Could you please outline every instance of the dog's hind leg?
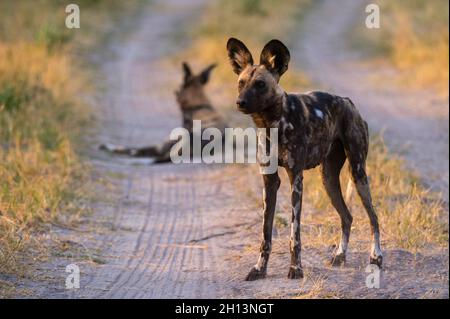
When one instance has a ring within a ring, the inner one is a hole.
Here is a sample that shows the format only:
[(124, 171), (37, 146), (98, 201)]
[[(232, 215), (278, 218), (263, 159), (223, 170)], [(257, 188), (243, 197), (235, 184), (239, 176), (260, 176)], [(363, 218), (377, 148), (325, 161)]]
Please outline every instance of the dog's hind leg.
[(263, 227), (263, 238), (260, 249), (260, 256), (255, 266), (251, 270), (245, 279), (248, 281), (264, 278), (267, 272), (267, 266), (271, 250), (272, 242), (272, 230), (275, 211), (277, 192), (280, 185), (280, 180), (278, 174), (271, 174), (263, 175), (264, 182), (263, 199), (264, 214)]
[(378, 219), (376, 212), (373, 206), (370, 189), (368, 178), (366, 172), (366, 161), (368, 150), (368, 137), (367, 126), (364, 122), (365, 126), (359, 130), (357, 129), (353, 130), (351, 134), (348, 134), (345, 147), (347, 156), (349, 160), (351, 173), (357, 192), (368, 215), (370, 221), (373, 240), (371, 249), (370, 260), (369, 258), (371, 264), (375, 264), (381, 267), (383, 258), (382, 255), (380, 240), (380, 235)]
[(339, 178), (341, 170), (345, 162), (346, 158), (345, 152), (342, 144), (339, 140), (334, 143), (328, 156), (322, 164), (322, 177), (324, 186), (332, 204), (340, 216), (341, 222), (341, 228), (342, 232), (339, 246), (330, 263), (335, 266), (345, 263), (346, 256), (352, 221), (353, 220), (349, 210), (345, 203), (342, 194), (340, 182)]
[(374, 207), (373, 207), (370, 189), (367, 176), (365, 172), (365, 162), (357, 164), (351, 164), (351, 168), (354, 181), (356, 186), (357, 192), (361, 199), (364, 207), (369, 217), (373, 239), (370, 257), (370, 263), (378, 265), (380, 268), (382, 265), (382, 254), (380, 240), (380, 236), (378, 220)]

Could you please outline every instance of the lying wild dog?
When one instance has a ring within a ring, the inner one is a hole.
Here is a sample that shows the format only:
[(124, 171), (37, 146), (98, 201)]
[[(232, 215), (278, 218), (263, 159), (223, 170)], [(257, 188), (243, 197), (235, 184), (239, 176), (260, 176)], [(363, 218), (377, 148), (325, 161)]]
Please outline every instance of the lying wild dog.
[[(352, 217), (343, 199), (339, 179), (340, 172), (347, 158), (350, 164), (352, 178), (370, 220), (373, 242), (369, 262), (381, 266), (382, 258), (378, 220), (373, 206), (365, 167), (368, 150), (368, 126), (350, 99), (322, 92), (312, 92), (304, 94), (287, 94), (279, 85), (280, 78), (288, 68), (290, 53), (284, 44), (276, 39), (267, 43), (261, 52), (259, 65), (255, 65), (251, 54), (243, 42), (231, 37), (227, 44), (228, 55), (233, 69), (238, 76), (238, 97), (236, 102), (239, 111), (251, 116), (256, 126), (262, 128), (278, 128), (278, 165), (285, 168), (290, 180), (292, 213), (290, 243), (291, 263), (287, 278), (303, 278), (303, 271), (301, 261), (300, 222), (303, 186), (303, 171), (321, 165), (324, 185), (332, 204), (340, 215), (342, 234), (340, 244), (331, 262), (334, 266), (344, 263), (351, 229)], [(278, 173), (263, 175), (264, 185), (263, 199), (264, 205), (263, 239), (261, 244), (259, 260), (247, 276), (246, 280), (253, 280), (265, 277), (271, 248), (272, 229), (277, 193), (280, 183)], [(266, 145), (271, 144), (269, 132), (266, 138)]]
[[(183, 128), (187, 129), (190, 133), (190, 140), (193, 141), (193, 120), (202, 120), (202, 131), (207, 128), (217, 128), (222, 132), (222, 136), (227, 125), (223, 119), (212, 106), (204, 91), (204, 86), (209, 80), (211, 71), (216, 65), (212, 64), (198, 74), (194, 74), (188, 64), (185, 61), (182, 65), (184, 75), (182, 84), (179, 90), (175, 92), (178, 104), (182, 113), (183, 123)], [(99, 148), (117, 154), (122, 154), (134, 157), (155, 157), (154, 163), (170, 162), (170, 150), (179, 140), (169, 140), (160, 145), (139, 148), (130, 148), (116, 145), (106, 144), (102, 144)], [(190, 149), (192, 154), (192, 146)]]

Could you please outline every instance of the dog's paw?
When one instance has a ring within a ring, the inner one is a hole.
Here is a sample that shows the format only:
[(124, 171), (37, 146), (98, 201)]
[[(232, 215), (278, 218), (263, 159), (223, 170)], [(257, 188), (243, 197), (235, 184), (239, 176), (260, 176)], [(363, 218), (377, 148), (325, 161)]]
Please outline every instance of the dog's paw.
[(331, 266), (340, 266), (345, 264), (346, 262), (346, 255), (344, 254), (336, 254), (331, 258), (330, 263)]
[(302, 268), (300, 267), (295, 267), (291, 266), (288, 273), (288, 278), (291, 279), (299, 279), (304, 277)]
[(369, 260), (370, 264), (372, 264), (376, 265), (381, 269), (382, 267), (383, 259), (382, 255), (378, 256), (370, 256)]
[(265, 278), (266, 276), (266, 270), (259, 270), (254, 267), (250, 270), (250, 271), (246, 277), (245, 281), (252, 281)]

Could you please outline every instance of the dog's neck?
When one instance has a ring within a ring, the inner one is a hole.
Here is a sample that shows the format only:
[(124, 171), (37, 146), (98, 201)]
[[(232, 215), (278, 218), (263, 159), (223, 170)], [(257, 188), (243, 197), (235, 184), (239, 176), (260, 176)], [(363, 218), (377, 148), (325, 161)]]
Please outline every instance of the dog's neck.
[(263, 111), (251, 114), (251, 116), (257, 128), (278, 128), (282, 115), (283, 110), (283, 106), (286, 102), (286, 95), (283, 90), (283, 93), (278, 95), (277, 99), (272, 102), (265, 107)]

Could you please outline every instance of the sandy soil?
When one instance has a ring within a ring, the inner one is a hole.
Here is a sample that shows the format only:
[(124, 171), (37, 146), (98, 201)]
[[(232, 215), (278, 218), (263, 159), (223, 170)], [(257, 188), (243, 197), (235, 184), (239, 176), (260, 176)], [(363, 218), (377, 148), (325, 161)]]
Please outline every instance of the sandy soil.
[[(19, 288), (29, 296), (49, 298), (199, 298), (232, 297), (237, 298), (336, 297), (377, 298), (448, 297), (448, 250), (430, 251), (426, 254), (416, 254), (396, 249), (386, 251), (381, 289), (369, 289), (365, 286), (368, 242), (352, 243), (346, 267), (332, 269), (325, 263), (331, 255), (331, 248), (315, 247), (305, 242), (303, 247), (304, 281), (286, 279), (289, 264), (288, 227), (276, 229), (273, 250), (267, 278), (254, 282), (244, 282), (245, 275), (256, 260), (260, 243), (261, 203), (261, 181), (253, 166), (167, 165), (148, 166), (146, 161), (109, 156), (93, 148), (90, 153), (98, 181), (109, 179), (109, 183), (99, 183), (92, 213), (79, 228), (71, 230), (54, 227), (49, 237), (60, 246), (47, 262), (40, 265), (33, 279), (21, 281)], [(95, 100), (99, 100), (98, 117), (101, 122), (93, 143), (111, 142), (129, 145), (143, 145), (164, 140), (173, 127), (179, 126), (179, 114), (172, 93), (180, 81), (180, 66), (163, 64), (161, 60), (187, 45), (185, 41), (174, 42), (173, 33), (187, 28), (195, 19), (204, 2), (199, 0), (187, 4), (181, 0), (157, 1), (146, 8), (128, 36), (114, 38), (103, 54), (100, 72), (106, 88)], [(305, 28), (316, 28), (316, 38), (303, 33), (298, 48), (293, 48), (293, 61), (304, 61), (321, 86), (353, 97), (376, 129), (390, 122), (393, 128), (386, 133), (392, 143), (404, 144), (400, 136), (409, 132), (397, 126), (406, 121), (388, 113), (393, 103), (381, 89), (365, 100), (364, 82), (358, 78), (358, 91), (351, 84), (359, 73), (354, 69), (345, 73), (331, 62), (333, 54), (341, 44), (339, 37), (346, 27), (346, 8), (352, 12), (358, 8), (353, 1), (339, 1), (344, 16), (338, 17), (331, 14), (336, 9), (337, 1), (322, 1), (306, 20)], [(66, 266), (72, 263), (79, 265), (81, 272), (80, 290), (65, 290)], [(314, 223), (313, 210), (305, 202), (303, 224)], [(316, 21), (329, 21), (334, 16), (338, 21), (331, 29), (322, 24), (316, 27)], [(285, 207), (289, 200), (281, 195), (280, 205)], [(346, 58), (336, 55), (345, 62)], [(372, 103), (380, 108), (371, 107)]]

